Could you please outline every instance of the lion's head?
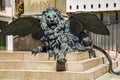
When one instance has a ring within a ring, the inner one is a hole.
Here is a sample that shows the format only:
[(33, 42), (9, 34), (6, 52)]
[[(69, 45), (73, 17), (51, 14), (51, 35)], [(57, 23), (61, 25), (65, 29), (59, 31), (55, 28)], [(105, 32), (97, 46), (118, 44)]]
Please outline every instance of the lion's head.
[(63, 22), (64, 19), (62, 15), (57, 9), (52, 7), (53, 8), (47, 8), (46, 11), (45, 11), (42, 13), (41, 24), (44, 24), (43, 27), (47, 27), (52, 28), (51, 26), (56, 26), (56, 28), (58, 24), (59, 25), (64, 26), (62, 25), (61, 24), (61, 20)]

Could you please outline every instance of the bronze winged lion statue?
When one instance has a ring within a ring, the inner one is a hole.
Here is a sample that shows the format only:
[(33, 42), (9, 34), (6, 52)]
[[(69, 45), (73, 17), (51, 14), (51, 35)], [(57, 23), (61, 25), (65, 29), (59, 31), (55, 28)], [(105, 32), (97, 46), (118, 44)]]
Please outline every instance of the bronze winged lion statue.
[(112, 61), (110, 57), (107, 53), (106, 51), (101, 48), (94, 45), (93, 46), (92, 40), (85, 32), (85, 30), (95, 33), (95, 34), (110, 35), (110, 33), (106, 27), (96, 15), (91, 13), (82, 13), (76, 14), (76, 13), (69, 16), (68, 20), (65, 20), (62, 14), (57, 9), (52, 7), (53, 8), (47, 8), (47, 10), (43, 12), (41, 17), (35, 17), (31, 16), (27, 17), (21, 17), (15, 20), (8, 25), (7, 28), (3, 29), (0, 34), (1, 35), (10, 35), (10, 34), (14, 35), (25, 36), (29, 34), (32, 34), (32, 37), (35, 39), (42, 41), (42, 44), (43, 42), (45, 46), (43, 48), (37, 49), (33, 49), (32, 52), (33, 54), (37, 54), (38, 52), (45, 51), (49, 53), (47, 54), (53, 54), (56, 56), (58, 64), (65, 64), (67, 60), (66, 59), (65, 57), (67, 53), (71, 52), (82, 51), (87, 51), (95, 57), (96, 56), (94, 50), (92, 49), (96, 49), (102, 52), (107, 58), (109, 62), (109, 72), (112, 73), (120, 75), (120, 72), (117, 72), (113, 71), (112, 66)]

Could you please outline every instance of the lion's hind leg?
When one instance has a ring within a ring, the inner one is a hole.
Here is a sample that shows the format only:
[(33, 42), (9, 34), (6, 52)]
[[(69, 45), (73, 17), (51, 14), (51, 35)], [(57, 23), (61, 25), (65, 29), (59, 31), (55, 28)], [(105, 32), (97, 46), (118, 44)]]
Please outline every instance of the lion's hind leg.
[(93, 58), (91, 57), (95, 58), (96, 56), (96, 54), (94, 50), (93, 49), (89, 49), (91, 50), (88, 50), (89, 56), (89, 58)]

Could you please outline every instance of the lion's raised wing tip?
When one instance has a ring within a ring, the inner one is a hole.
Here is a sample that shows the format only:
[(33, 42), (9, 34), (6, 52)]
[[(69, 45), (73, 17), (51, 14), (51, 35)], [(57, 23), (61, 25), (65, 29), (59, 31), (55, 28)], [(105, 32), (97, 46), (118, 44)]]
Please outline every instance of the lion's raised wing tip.
[[(83, 30), (81, 31), (86, 30), (87, 30), (92, 32), (96, 34), (106, 35), (110, 35), (110, 33), (106, 26), (107, 25), (103, 25), (105, 24), (94, 14), (90, 13), (82, 13), (78, 14), (75, 14), (71, 15), (69, 19), (68, 20), (70, 23), (70, 27), (74, 27), (70, 29), (71, 31), (76, 30), (73, 32), (77, 33), (76, 32)], [(77, 34), (79, 35), (78, 32)]]

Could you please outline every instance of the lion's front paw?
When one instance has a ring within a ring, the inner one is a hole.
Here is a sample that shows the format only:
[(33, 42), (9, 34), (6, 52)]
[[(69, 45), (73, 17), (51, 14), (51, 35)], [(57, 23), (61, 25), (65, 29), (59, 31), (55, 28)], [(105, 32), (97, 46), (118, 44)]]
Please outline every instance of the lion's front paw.
[(33, 48), (35, 49), (31, 50), (32, 55), (36, 56), (39, 51), (37, 50), (39, 49)]
[(65, 64), (67, 60), (64, 58), (58, 58), (57, 61), (57, 63), (61, 64)]

